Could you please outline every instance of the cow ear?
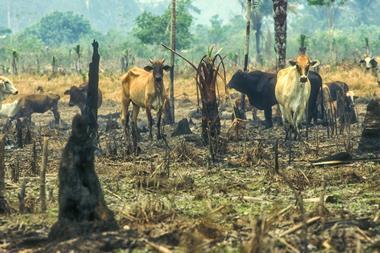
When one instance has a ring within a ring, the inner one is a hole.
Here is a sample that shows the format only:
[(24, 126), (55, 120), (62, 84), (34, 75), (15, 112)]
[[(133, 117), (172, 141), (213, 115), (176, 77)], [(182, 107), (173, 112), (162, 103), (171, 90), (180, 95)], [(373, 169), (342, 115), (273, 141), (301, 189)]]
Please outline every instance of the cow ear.
[(70, 90), (66, 90), (64, 93), (64, 95), (70, 95)]
[(319, 66), (320, 64), (321, 63), (317, 60), (312, 61), (310, 62), (310, 66), (315, 67)]
[(296, 61), (292, 60), (289, 60), (289, 64), (292, 66), (295, 66), (297, 64)]
[(370, 62), (373, 67), (377, 67), (377, 63), (378, 64), (376, 60), (372, 58), (370, 61)]
[(167, 65), (164, 65), (163, 68), (163, 70), (168, 71), (172, 70), (171, 69), (171, 66)]
[(149, 72), (153, 70), (153, 67), (149, 65), (147, 66), (145, 66), (144, 69), (145, 71)]

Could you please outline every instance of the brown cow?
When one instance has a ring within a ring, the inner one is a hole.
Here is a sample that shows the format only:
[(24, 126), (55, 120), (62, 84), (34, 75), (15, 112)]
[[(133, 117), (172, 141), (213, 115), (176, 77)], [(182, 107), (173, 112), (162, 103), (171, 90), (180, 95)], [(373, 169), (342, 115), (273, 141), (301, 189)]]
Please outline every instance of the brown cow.
[[(80, 108), (82, 116), (84, 114), (84, 110), (86, 105), (87, 97), (88, 83), (84, 83), (79, 86), (80, 87), (74, 86), (64, 92), (65, 95), (70, 95), (69, 105), (70, 107), (74, 106), (78, 106)], [(99, 109), (102, 103), (102, 93), (100, 89), (98, 89), (98, 107)]]
[(5, 129), (7, 129), (13, 120), (20, 118), (26, 118), (30, 124), (31, 121), (31, 115), (34, 113), (44, 113), (50, 110), (52, 111), (55, 119), (55, 124), (59, 124), (60, 120), (60, 115), (58, 111), (58, 102), (61, 96), (54, 94), (34, 94), (30, 95), (21, 96), (18, 100), (8, 105), (13, 108), (8, 113), (9, 118), (6, 124)]
[(161, 121), (161, 116), (163, 111), (163, 107), (167, 104), (167, 98), (163, 80), (163, 71), (169, 71), (171, 67), (167, 65), (164, 65), (164, 60), (155, 60), (157, 61), (150, 60), (151, 65), (146, 66), (144, 69), (136, 67), (129, 70), (122, 78), (122, 106), (121, 121), (125, 131), (126, 135), (128, 135), (128, 130), (129, 113), (128, 109), (131, 102), (133, 103), (132, 122), (132, 131), (133, 143), (135, 150), (137, 147), (137, 119), (140, 107), (145, 108), (148, 120), (149, 128), (149, 136), (152, 141), (152, 129), (153, 121), (151, 113), (151, 109), (157, 110), (157, 139), (162, 138), (160, 129)]

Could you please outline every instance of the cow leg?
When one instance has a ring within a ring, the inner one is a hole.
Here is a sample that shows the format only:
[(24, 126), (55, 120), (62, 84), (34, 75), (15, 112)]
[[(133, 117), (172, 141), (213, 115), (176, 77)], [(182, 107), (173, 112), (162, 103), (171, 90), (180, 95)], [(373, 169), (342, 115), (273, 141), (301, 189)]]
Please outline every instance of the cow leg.
[(265, 121), (265, 128), (271, 128), (273, 127), (272, 116), (272, 107), (271, 107), (264, 109)]
[(162, 118), (163, 108), (160, 108), (157, 113), (157, 140), (158, 140), (162, 139), (163, 135), (162, 137), (161, 130), (161, 122)]
[(125, 134), (126, 138), (129, 139), (129, 106), (130, 102), (131, 102), (129, 98), (123, 98), (122, 100), (121, 117), (121, 121)]
[(152, 129), (153, 124), (153, 120), (151, 112), (151, 107), (149, 106), (146, 107), (146, 112), (148, 121), (149, 131), (149, 138), (151, 142), (153, 140)]
[(132, 119), (132, 139), (134, 152), (137, 154), (138, 152), (138, 145), (137, 147), (138, 136), (137, 121), (139, 110), (140, 109), (137, 105), (133, 104)]
[(52, 111), (54, 116), (56, 126), (57, 125), (59, 125), (60, 121), (60, 115), (58, 111), (57, 105), (56, 105), (52, 107), (51, 110)]

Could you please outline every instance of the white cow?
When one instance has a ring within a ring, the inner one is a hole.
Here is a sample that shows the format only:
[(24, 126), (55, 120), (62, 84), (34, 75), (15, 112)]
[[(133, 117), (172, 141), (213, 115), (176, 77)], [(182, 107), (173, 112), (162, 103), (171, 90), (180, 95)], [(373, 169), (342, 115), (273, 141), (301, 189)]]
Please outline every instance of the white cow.
[(304, 54), (300, 54), (295, 61), (292, 60), (288, 62), (293, 66), (278, 71), (275, 91), (275, 95), (281, 111), (284, 125), (286, 132), (286, 140), (291, 136), (291, 129), (295, 134), (295, 139), (299, 134), (299, 129), (301, 122), (304, 117), (311, 91), (311, 85), (308, 76), (309, 68), (317, 64), (317, 60), (311, 62), (308, 56)]
[(3, 76), (0, 76), (0, 109), (1, 107), (2, 101), (3, 101), (9, 96), (18, 94), (18, 91), (11, 81), (7, 78)]
[(9, 118), (14, 117), (17, 111), (17, 106), (19, 101), (17, 100), (13, 101), (15, 102), (10, 103), (2, 104), (0, 110), (0, 117)]

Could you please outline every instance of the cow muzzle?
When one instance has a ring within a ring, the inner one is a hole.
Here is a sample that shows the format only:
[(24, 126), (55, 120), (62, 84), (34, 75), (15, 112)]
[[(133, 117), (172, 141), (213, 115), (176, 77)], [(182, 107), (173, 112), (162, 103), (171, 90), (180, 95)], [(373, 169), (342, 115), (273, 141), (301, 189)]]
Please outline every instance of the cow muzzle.
[(16, 91), (15, 91), (11, 94), (16, 95), (18, 94), (18, 93), (17, 89)]
[(306, 83), (308, 79), (307, 80), (307, 76), (301, 76), (300, 79), (299, 79), (301, 83)]
[(162, 77), (155, 77), (155, 81), (158, 83), (162, 82)]

